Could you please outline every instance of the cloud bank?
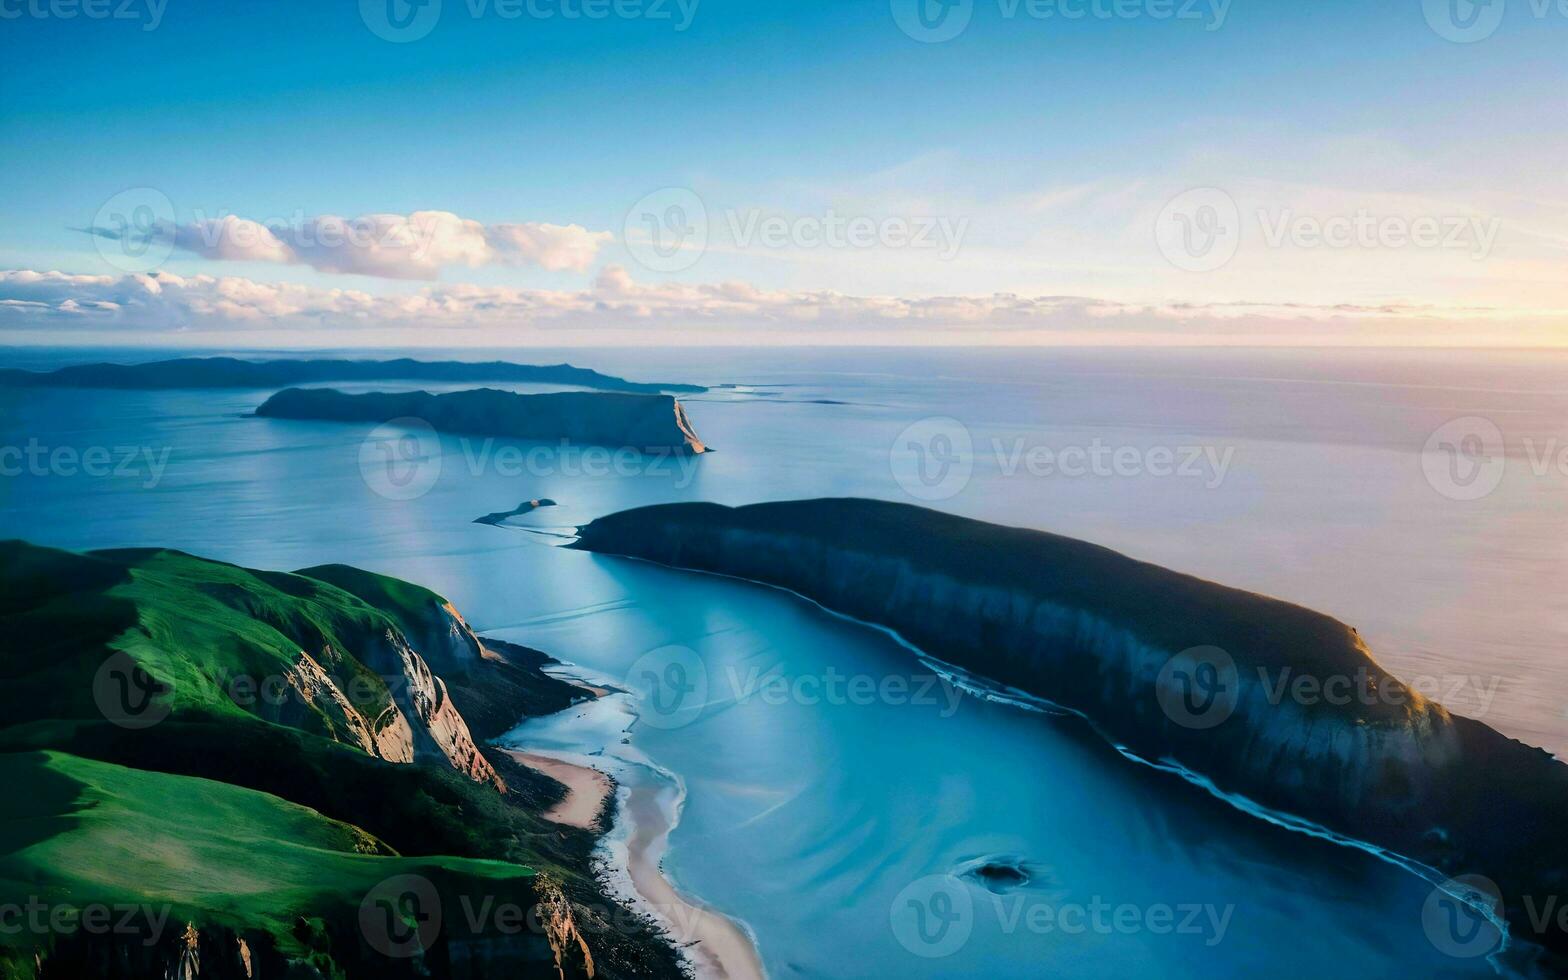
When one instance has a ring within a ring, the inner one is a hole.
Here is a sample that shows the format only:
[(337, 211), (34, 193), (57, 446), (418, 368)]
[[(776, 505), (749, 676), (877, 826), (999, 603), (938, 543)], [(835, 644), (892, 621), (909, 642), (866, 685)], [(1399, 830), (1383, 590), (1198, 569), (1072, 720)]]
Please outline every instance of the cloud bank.
[(571, 328), (589, 336), (600, 330), (628, 327), (649, 340), (691, 339), (707, 328), (761, 342), (783, 335), (839, 343), (896, 332), (914, 342), (961, 342), (966, 338), (1026, 341), (1036, 332), (1067, 334), (1086, 341), (1132, 334), (1166, 336), (1174, 343), (1204, 333), (1242, 343), (1320, 336), (1326, 342), (1368, 342), (1374, 331), (1405, 330), (1425, 343), (1442, 342), (1446, 333), (1466, 342), (1529, 322), (1561, 322), (1562, 310), (1526, 311), (1391, 304), (1372, 306), (1229, 302), (1133, 304), (1083, 296), (855, 296), (832, 291), (767, 290), (739, 281), (702, 284), (641, 284), (612, 264), (584, 290), (550, 290), (464, 284), (436, 284), (397, 294), (256, 281), (241, 277), (162, 273), (110, 276), (22, 270), (0, 271), (0, 330), (62, 331), (215, 332), (262, 328), (321, 329), (341, 334), (364, 328), (448, 331), (449, 339), (522, 339), (531, 328)]
[(286, 223), (264, 223), (232, 215), (200, 219), (181, 224), (161, 220), (144, 229), (90, 228), (89, 232), (109, 242), (122, 243), (139, 251), (150, 245), (163, 245), (210, 260), (302, 264), (323, 272), (418, 280), (436, 280), (444, 268), (496, 265), (537, 266), (552, 271), (587, 271), (601, 246), (614, 239), (610, 232), (593, 232), (581, 226), (533, 222), (486, 224), (445, 211), (417, 211), (408, 215), (373, 214), (350, 219), (328, 214)]

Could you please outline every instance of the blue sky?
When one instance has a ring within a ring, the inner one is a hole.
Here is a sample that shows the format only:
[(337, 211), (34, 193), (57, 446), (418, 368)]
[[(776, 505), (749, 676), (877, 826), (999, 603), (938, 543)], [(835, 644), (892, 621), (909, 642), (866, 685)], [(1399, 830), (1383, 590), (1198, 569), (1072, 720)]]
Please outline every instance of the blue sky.
[[(386, 0), (204, 4), (166, 0), (97, 0), (128, 17), (60, 17), (70, 0), (0, 0), (0, 146), (8, 187), (0, 202), (0, 269), (67, 274), (62, 281), (11, 283), (12, 314), (0, 313), (0, 330), (14, 334), (287, 331), (303, 319), (338, 332), (367, 329), (308, 291), (349, 290), (374, 297), (439, 296), (465, 284), (504, 298), (452, 328), (523, 343), (542, 316), (584, 338), (661, 335), (675, 319), (697, 320), (715, 338), (810, 336), (813, 322), (872, 341), (941, 335), (1032, 340), (1099, 330), (1107, 337), (1387, 333), (1545, 343), (1568, 304), (1562, 288), (1566, 12), (1513, 0), (1489, 38), (1458, 44), (1433, 29), (1420, 0), (1376, 4), (1166, 0), (1177, 17), (1157, 18), (1161, 0), (969, 1), (967, 28), (949, 41), (922, 44), (898, 28), (901, 0), (788, 4), (707, 0), (626, 5), (636, 16), (568, 17), (584, 0), (531, 0), (539, 16), (504, 17), (506, 0), (443, 0), (428, 35), (393, 44), (372, 30)], [(421, 266), (419, 281), (369, 265), (248, 251), (176, 247), (155, 269), (127, 269), (103, 255), (107, 239), (82, 232), (127, 188), (150, 188), (167, 199), (177, 226), (230, 214), (276, 227), (319, 217), (445, 212), (481, 226), (578, 227), (592, 258), (542, 258), (536, 242), (500, 256)], [(136, 304), (137, 295), (69, 278), (152, 274), (226, 278), (305, 291), (236, 326), (200, 303)], [(706, 209), (706, 245), (693, 263), (639, 263), (626, 218), (644, 196), (670, 187), (695, 193)], [(1239, 250), (1220, 267), (1194, 270), (1152, 229), (1187, 190), (1215, 187), (1235, 206)], [(838, 216), (879, 228), (871, 246), (822, 245), (812, 233)], [(1382, 230), (1330, 248), (1314, 241), (1312, 228), (1361, 216)], [(1364, 322), (1303, 325), (1294, 310), (1355, 309)], [(1398, 232), (1424, 220), (1455, 246), (1412, 246)], [(791, 226), (784, 240), (765, 245), (749, 234), (771, 218)], [(937, 229), (919, 246), (885, 232), (901, 223)], [(60, 305), (71, 298), (102, 304), (92, 316)], [(998, 293), (1053, 302), (998, 304)], [(643, 324), (627, 308), (659, 307)], [(379, 325), (388, 308), (365, 307)]]

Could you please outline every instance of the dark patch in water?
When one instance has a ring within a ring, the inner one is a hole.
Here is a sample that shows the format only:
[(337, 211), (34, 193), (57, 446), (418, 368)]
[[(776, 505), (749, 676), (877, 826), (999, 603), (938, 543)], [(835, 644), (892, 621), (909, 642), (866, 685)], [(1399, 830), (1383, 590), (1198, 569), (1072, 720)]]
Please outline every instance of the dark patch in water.
[(956, 870), (958, 876), (995, 893), (1004, 893), (1029, 886), (1033, 878), (1029, 866), (1021, 858), (993, 855), (967, 862)]

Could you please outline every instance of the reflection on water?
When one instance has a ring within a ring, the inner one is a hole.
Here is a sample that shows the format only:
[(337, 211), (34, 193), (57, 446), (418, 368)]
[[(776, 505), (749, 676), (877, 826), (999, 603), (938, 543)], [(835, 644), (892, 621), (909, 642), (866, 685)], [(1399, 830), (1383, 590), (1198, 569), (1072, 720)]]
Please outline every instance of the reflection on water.
[[(559, 502), (517, 522), (555, 529), (642, 502), (705, 499), (729, 503), (846, 493), (907, 500), (887, 457), (897, 433), (935, 414), (960, 420), (975, 447), (968, 482), (935, 507), (1077, 535), (1211, 578), (1282, 595), (1354, 622), (1392, 670), (1442, 676), (1457, 708), (1479, 708), (1493, 678), (1484, 720), (1543, 745), (1568, 746), (1566, 668), (1551, 655), (1564, 637), (1561, 482), (1516, 465), (1486, 501), (1452, 501), (1424, 481), (1418, 455), (1428, 433), (1449, 414), (1492, 410), (1518, 439), (1548, 439), (1564, 419), (1562, 361), (1458, 368), (1440, 359), (1386, 366), (1375, 353), (1339, 360), (1229, 354), (806, 354), (780, 365), (773, 354), (686, 354), (678, 365), (649, 354), (573, 357), (603, 370), (753, 385), (691, 400), (697, 432), (718, 450), (689, 471), (586, 474), (558, 459), (515, 472), (499, 468), (478, 441), (442, 436), (431, 492), (408, 501), (372, 493), (359, 469), (367, 427), (245, 418), (269, 392), (0, 392), (0, 445), (168, 449), (167, 465), (150, 489), (146, 472), (101, 477), (22, 474), (0, 480), (0, 533), (73, 548), (160, 544), (245, 564), (285, 569), (338, 560), (417, 580), (449, 595), (474, 625), (625, 681), (649, 650), (690, 650), (684, 682), (707, 688), (684, 725), (635, 724), (631, 747), (683, 780), (688, 794), (665, 866), (678, 885), (751, 925), (774, 976), (1127, 975), (1487, 975), (1484, 961), (1446, 956), (1422, 927), (1427, 885), (1372, 857), (1252, 821), (1174, 778), (1129, 764), (1073, 721), (962, 695), (889, 638), (763, 588), (554, 548), (530, 532), (470, 523), (539, 496)], [(1016, 448), (1090, 446), (1095, 439), (1140, 450), (1191, 443), (1235, 450), (1224, 479), (1041, 476), (1006, 466)], [(1027, 868), (1024, 880), (1000, 886), (977, 867)]]

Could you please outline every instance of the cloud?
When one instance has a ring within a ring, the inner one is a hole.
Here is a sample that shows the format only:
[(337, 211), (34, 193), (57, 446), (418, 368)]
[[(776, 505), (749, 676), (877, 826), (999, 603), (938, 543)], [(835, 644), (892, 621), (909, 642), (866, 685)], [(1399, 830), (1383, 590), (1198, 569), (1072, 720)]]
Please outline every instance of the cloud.
[(549, 290), (467, 284), (432, 284), (411, 292), (384, 294), (226, 276), (131, 275), (109, 276), (23, 270), (0, 271), (0, 330), (90, 329), (147, 333), (312, 328), (345, 336), (362, 329), (445, 330), (456, 336), (515, 337), (520, 330), (570, 328), (591, 335), (621, 328), (649, 341), (690, 340), (699, 335), (731, 340), (776, 341), (788, 337), (844, 342), (870, 337), (918, 342), (1030, 342), (1048, 334), (1079, 342), (1140, 337), (1155, 343), (1207, 338), (1230, 342), (1371, 342), (1378, 337), (1392, 342), (1519, 342), (1521, 326), (1549, 334), (1566, 312), (1390, 303), (1375, 305), (1235, 302), (1135, 304), (1075, 295), (1027, 296), (1009, 293), (915, 297), (853, 295), (821, 290), (763, 289), (742, 280), (700, 284), (635, 282), (625, 269), (611, 265), (583, 290)]
[(419, 211), (408, 215), (372, 214), (351, 219), (324, 214), (287, 223), (263, 223), (233, 215), (197, 219), (184, 224), (160, 221), (142, 233), (94, 227), (89, 232), (108, 241), (134, 243), (139, 250), (149, 244), (167, 244), (182, 252), (214, 260), (308, 265), (321, 272), (432, 281), (449, 266), (532, 265), (552, 271), (587, 271), (602, 245), (614, 239), (612, 233), (590, 231), (582, 226), (529, 222), (486, 225), (445, 211)]

